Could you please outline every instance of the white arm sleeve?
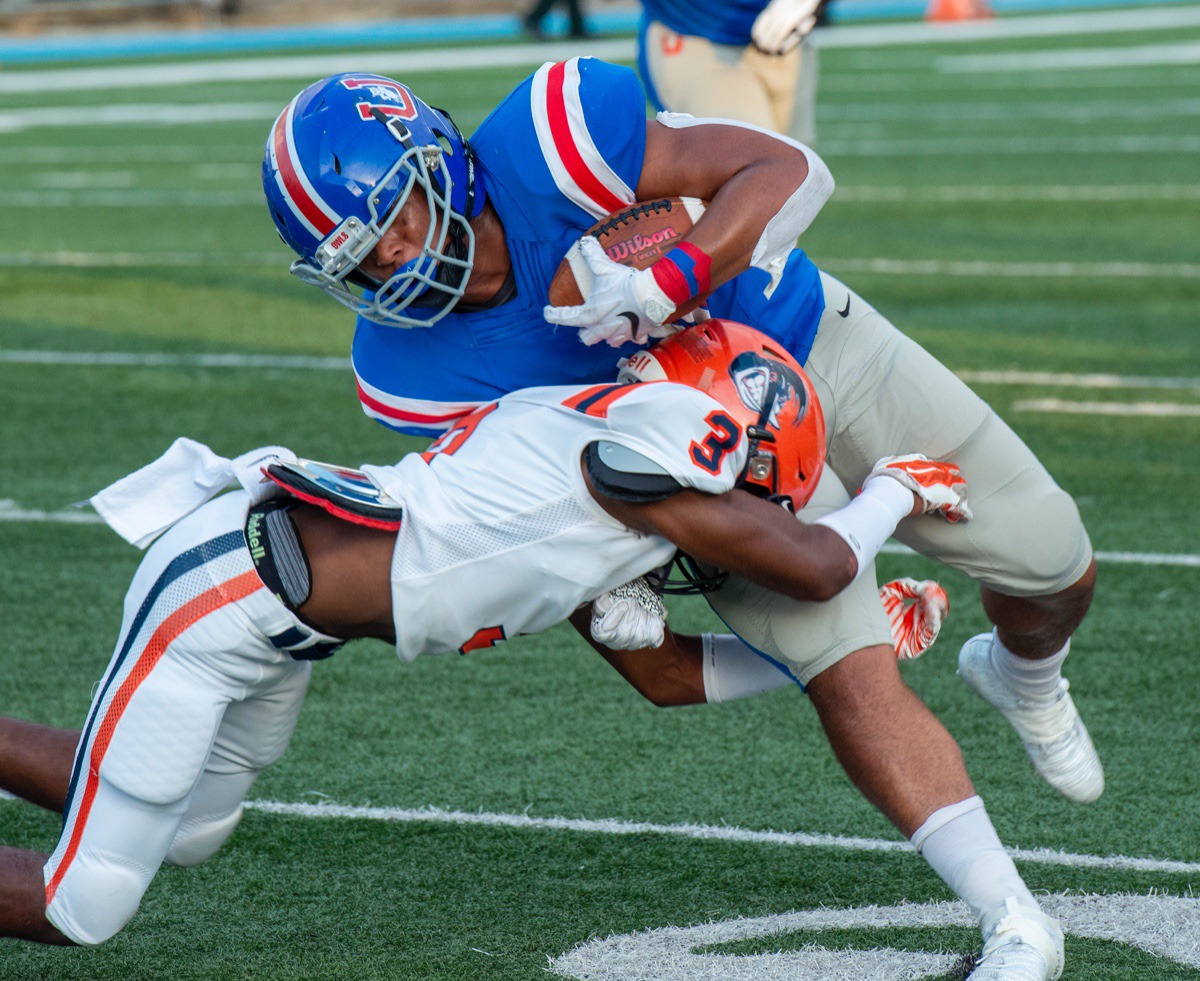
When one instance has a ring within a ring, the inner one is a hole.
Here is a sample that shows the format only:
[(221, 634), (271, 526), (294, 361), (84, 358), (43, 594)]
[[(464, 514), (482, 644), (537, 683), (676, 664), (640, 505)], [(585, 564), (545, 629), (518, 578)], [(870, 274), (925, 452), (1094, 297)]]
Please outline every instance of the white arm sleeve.
[(782, 668), (756, 653), (734, 635), (704, 633), (702, 637), (703, 661), (703, 679), (706, 703), (716, 704), (744, 698), (774, 690), (796, 682)]
[(866, 481), (861, 493), (847, 505), (813, 522), (831, 529), (843, 539), (854, 553), (858, 563), (858, 576), (863, 573), (895, 530), (899, 522), (911, 513), (914, 506), (914, 494), (897, 481), (879, 477)]
[(768, 271), (772, 261), (787, 254), (795, 245), (797, 239), (810, 225), (835, 188), (835, 183), (830, 170), (815, 150), (790, 138), (750, 124), (728, 119), (705, 119), (677, 113), (661, 112), (656, 117), (658, 122), (671, 128), (683, 128), (702, 125), (734, 126), (755, 131), (792, 146), (805, 156), (808, 167), (808, 174), (764, 229), (753, 251), (750, 264)]

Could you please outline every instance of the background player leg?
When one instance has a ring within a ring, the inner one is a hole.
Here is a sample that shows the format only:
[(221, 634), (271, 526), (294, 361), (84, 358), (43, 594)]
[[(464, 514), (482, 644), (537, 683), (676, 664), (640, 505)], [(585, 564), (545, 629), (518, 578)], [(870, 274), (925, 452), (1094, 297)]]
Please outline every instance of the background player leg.
[(68, 789), (75, 750), (80, 736), (80, 730), (60, 729), (11, 718), (0, 718), (0, 789), (53, 811), (61, 813)]
[(45, 887), (42, 868), (49, 856), (41, 853), (0, 846), (0, 937), (10, 937), (57, 945), (72, 945), (70, 941), (45, 919)]

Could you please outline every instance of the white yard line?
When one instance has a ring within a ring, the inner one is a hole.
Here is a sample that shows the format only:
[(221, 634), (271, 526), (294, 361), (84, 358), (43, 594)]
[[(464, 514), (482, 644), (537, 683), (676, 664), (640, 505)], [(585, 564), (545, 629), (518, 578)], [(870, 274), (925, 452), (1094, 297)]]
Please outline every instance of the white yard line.
[(1181, 43), (1130, 47), (1078, 48), (1044, 51), (970, 55), (942, 56), (935, 59), (933, 68), (940, 73), (968, 73), (1074, 69), (1103, 69), (1136, 66), (1192, 65), (1200, 63), (1200, 43)]
[[(797, 847), (814, 847), (863, 852), (911, 852), (911, 844), (901, 841), (794, 832), (759, 831), (723, 825), (683, 824), (661, 824), (610, 819), (604, 820), (571, 819), (558, 817), (540, 818), (527, 815), (446, 810), (434, 807), (415, 809), (379, 807), (356, 807), (325, 803), (317, 804), (256, 800), (245, 802), (248, 809), (272, 814), (318, 819), (361, 820), (403, 823), (424, 823), (613, 835), (653, 835), (737, 844), (757, 844)], [(1067, 867), (1186, 874), (1200, 873), (1200, 863), (1116, 855), (1102, 856), (1072, 853), (1049, 849), (1008, 849), (1016, 860)]]
[[(533, 66), (579, 54), (628, 62), (634, 57), (633, 38), (578, 42), (426, 48), (422, 50), (321, 53), (314, 55), (192, 61), (136, 66), (71, 69), (7, 69), (0, 77), (0, 94), (94, 91), (158, 86), (283, 79), (312, 79), (339, 72), (360, 70), (364, 57), (369, 57), (373, 71), (406, 77), (421, 72)], [(860, 48), (997, 39), (1125, 32), (1130, 30), (1173, 29), (1200, 26), (1200, 7), (1187, 6), (1013, 17), (955, 24), (926, 24), (845, 25), (813, 35), (817, 46), (828, 48)]]
[[(99, 525), (104, 523), (98, 515), (89, 510), (75, 508), (53, 512), (19, 507), (13, 500), (0, 499), (0, 522), (24, 523), (71, 524)], [(1144, 553), (1109, 551), (1097, 551), (1096, 560), (1103, 564), (1144, 565), (1189, 568), (1200, 568), (1200, 555), (1161, 553)], [(886, 554), (901, 555), (914, 555), (913, 551), (906, 546), (893, 542), (884, 545), (882, 552)]]
[(870, 273), (890, 275), (929, 275), (958, 277), (1083, 278), (1173, 278), (1200, 279), (1200, 263), (1102, 262), (1005, 262), (934, 260), (852, 259), (824, 258), (820, 264), (824, 267), (851, 273)]
[(1165, 184), (1161, 185), (1058, 185), (1036, 186), (1012, 185), (982, 185), (919, 187), (892, 185), (839, 185), (835, 193), (834, 203), (927, 202), (997, 202), (1030, 201), (1079, 202), (1155, 201), (1200, 200), (1200, 185)]
[[(147, 352), (73, 352), (49, 350), (0, 349), (0, 363), (76, 366), (195, 367), (350, 371), (352, 366), (349, 358), (337, 356), (221, 353), (207, 354)], [(1130, 389), (1158, 389), (1200, 391), (1200, 378), (1183, 376), (1156, 376), (1009, 370), (962, 370), (955, 373), (966, 382), (999, 385), (1034, 385), (1111, 390)]]
[(1110, 402), (1070, 401), (1053, 398), (1025, 400), (1012, 403), (1011, 410), (1032, 412), (1135, 417), (1181, 417), (1200, 418), (1200, 405), (1194, 404), (1151, 402), (1119, 403)]
[(970, 156), (1048, 156), (1114, 154), (1130, 155), (1193, 154), (1200, 153), (1200, 135), (1158, 136), (1118, 136), (1099, 137), (994, 137), (976, 136), (893, 139), (889, 138), (821, 138), (820, 148), (822, 155), (831, 158), (842, 156), (868, 157), (965, 155)]
[[(1088, 278), (1135, 278), (1200, 279), (1200, 263), (1104, 262), (1072, 262), (1050, 261), (1009, 262), (932, 260), (897, 260), (881, 258), (855, 259), (830, 257), (822, 260), (822, 266), (843, 272), (894, 275), (927, 275), (955, 277)], [(0, 252), (0, 267), (132, 268), (277, 266), (282, 269), (288, 261), (283, 253), (86, 253), (61, 251), (45, 253), (22, 253)]]

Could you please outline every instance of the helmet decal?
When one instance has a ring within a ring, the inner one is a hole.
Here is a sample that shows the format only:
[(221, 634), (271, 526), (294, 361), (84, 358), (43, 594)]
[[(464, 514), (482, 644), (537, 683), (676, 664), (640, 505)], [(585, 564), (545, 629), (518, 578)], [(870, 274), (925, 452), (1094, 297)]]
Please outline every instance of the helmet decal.
[(794, 399), (794, 411), (788, 414), (788, 424), (795, 428), (800, 425), (806, 410), (807, 397), (803, 383), (790, 366), (776, 360), (771, 360), (754, 351), (746, 351), (734, 358), (729, 367), (729, 375), (743, 403), (750, 409), (761, 414), (764, 408), (763, 401), (770, 388), (772, 380), (776, 380), (777, 388), (767, 421), (768, 426), (779, 428), (781, 412), (786, 408), (793, 408)]
[(722, 319), (710, 319), (673, 335), (628, 359), (620, 373), (620, 381), (669, 381), (696, 388), (712, 397), (741, 429), (739, 436), (747, 441), (747, 460), (737, 485), (760, 495), (789, 497), (796, 508), (802, 507), (813, 495), (822, 472), (826, 450), (824, 417), (812, 382), (787, 351), (764, 334), (745, 325)]

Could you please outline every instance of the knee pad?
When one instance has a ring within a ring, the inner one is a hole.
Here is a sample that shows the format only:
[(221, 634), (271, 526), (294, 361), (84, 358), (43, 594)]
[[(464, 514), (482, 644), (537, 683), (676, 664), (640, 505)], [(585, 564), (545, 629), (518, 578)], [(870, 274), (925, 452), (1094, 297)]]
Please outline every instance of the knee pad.
[(167, 862), (179, 866), (193, 866), (199, 864), (215, 854), (233, 832), (242, 817), (243, 809), (240, 804), (233, 812), (222, 817), (207, 816), (195, 821), (184, 819), (165, 857)]
[(101, 944), (119, 932), (137, 911), (141, 899), (152, 877), (152, 872), (118, 857), (88, 853), (76, 855), (68, 872), (60, 883), (46, 911), (46, 917), (64, 936), (78, 944), (90, 946)]

